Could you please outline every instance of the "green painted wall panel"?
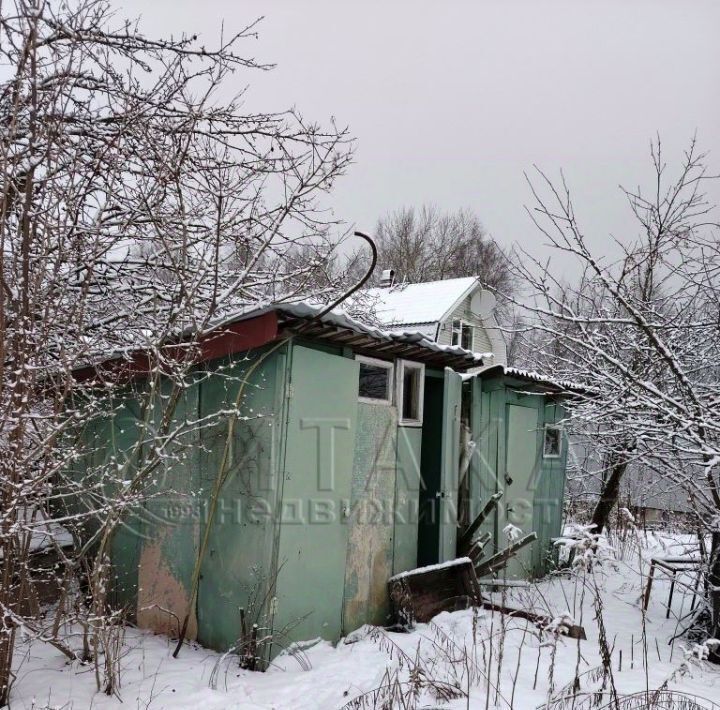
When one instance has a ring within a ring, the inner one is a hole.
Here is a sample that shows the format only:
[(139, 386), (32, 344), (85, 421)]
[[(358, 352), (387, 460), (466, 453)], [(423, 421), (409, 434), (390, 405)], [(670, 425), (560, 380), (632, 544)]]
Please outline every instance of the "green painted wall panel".
[[(503, 490), (506, 494), (498, 506), (498, 513), (485, 523), (480, 530), (493, 532), (496, 550), (504, 548), (507, 542), (502, 531), (506, 518), (508, 488), (505, 476), (512, 473), (508, 468), (508, 456), (512, 467), (517, 454), (522, 453), (526, 459), (534, 455), (533, 474), (527, 497), (530, 504), (528, 519), (512, 521), (525, 532), (535, 531), (539, 537), (525, 557), (527, 566), (533, 576), (541, 576), (548, 571), (548, 554), (552, 547), (552, 539), (560, 534), (562, 522), (562, 503), (564, 492), (567, 443), (564, 438), (562, 456), (558, 459), (544, 459), (542, 453), (544, 424), (560, 421), (564, 416), (563, 407), (553, 397), (540, 393), (527, 383), (499, 376), (485, 378), (473, 388), (473, 397), (480, 402), (479, 406), (473, 403), (473, 435), (477, 444), (477, 453), (472, 463), (471, 494), (472, 504), (476, 511), (494, 489)], [(537, 411), (536, 436), (518, 437), (508, 430), (509, 409), (512, 405), (527, 408)], [(535, 451), (518, 451), (515, 447), (527, 447), (534, 440)], [(510, 576), (519, 572), (511, 570)]]
[[(224, 360), (211, 363), (217, 374), (202, 384), (200, 413), (203, 418), (236, 405), (241, 384), (245, 382), (240, 401), (241, 410), (246, 419), (238, 423), (228, 449), (227, 476), (218, 501), (202, 566), (197, 606), (200, 642), (217, 649), (226, 649), (234, 645), (240, 634), (240, 608), (245, 609), (249, 621), (265, 627), (274, 576), (272, 564), (275, 526), (279, 512), (278, 483), (278, 459), (283, 427), (282, 419), (285, 378), (285, 352), (277, 350), (265, 358), (265, 350), (232, 361)], [(202, 536), (210, 504), (210, 497), (214, 482), (222, 469), (229, 428), (227, 418), (202, 430), (199, 468), (203, 521), (199, 531)]]
[[(498, 421), (491, 416), (491, 404), (492, 392), (484, 389), (482, 377), (475, 377), (472, 382), (471, 396), (472, 396), (470, 425), (475, 448), (470, 462), (469, 471), (470, 478), (469, 491), (470, 496), (469, 517), (472, 521), (479, 514), (485, 502), (499, 490), (497, 475), (497, 435)], [(481, 526), (479, 533), (489, 532), (495, 541), (497, 530), (497, 516), (492, 512)], [(493, 544), (488, 543), (488, 550), (493, 549)]]
[[(563, 502), (566, 479), (567, 438), (564, 434), (562, 444), (561, 457), (554, 459), (550, 458), (542, 459), (541, 471), (535, 492), (533, 528), (538, 534), (538, 540), (534, 548), (533, 565), (535, 574), (540, 577), (549, 570), (553, 556), (553, 538), (560, 536), (562, 529)], [(543, 424), (551, 424), (561, 421), (565, 415), (563, 406), (550, 401), (541, 410)]]
[[(538, 450), (540, 415), (535, 399), (521, 405), (517, 404), (508, 404), (506, 410), (507, 423), (506, 462), (506, 476), (504, 490), (503, 505), (500, 509), (504, 514), (499, 522), (501, 542), (502, 547), (510, 541), (504, 530), (506, 525), (513, 525), (525, 533), (531, 532), (533, 528), (533, 511), (538, 463)], [(503, 571), (503, 575), (509, 578), (525, 578), (532, 573), (533, 548), (524, 547), (510, 560)]]
[(462, 377), (450, 368), (445, 368), (442, 413), (442, 430), (441, 493), (439, 511), (440, 534), (439, 539), (439, 561), (442, 562), (456, 558), (458, 507), (460, 425), (461, 409)]
[(419, 427), (400, 427), (398, 431), (397, 444), (397, 466), (395, 496), (395, 530), (392, 574), (416, 568), (418, 563), (418, 522), (421, 481), (421, 454), (423, 429)]
[(278, 553), (277, 604), (276, 628), (287, 628), (293, 640), (317, 638), (337, 639), (341, 634), (348, 533), (346, 517), (349, 513), (356, 427), (359, 366), (357, 361), (324, 353), (310, 348), (293, 346), (291, 358), (291, 386), (282, 490), (283, 514)]
[[(173, 391), (169, 381), (164, 381), (162, 387), (163, 397), (157, 399), (154, 411), (154, 421), (158, 423), (167, 415), (172, 416), (169, 430), (180, 434), (166, 447), (163, 463), (154, 473), (153, 484), (148, 489), (148, 499), (143, 508), (143, 534), (139, 552), (138, 571), (137, 617), (140, 626), (168, 633), (174, 636), (178, 634), (179, 622), (190, 609), (191, 619), (188, 636), (193, 639), (196, 634), (194, 609), (190, 608), (191, 578), (197, 552), (200, 522), (197, 496), (200, 486), (198, 463), (200, 438), (199, 429), (192, 423), (198, 420), (201, 385), (196, 381), (183, 392), (170, 413)], [(203, 374), (194, 372), (193, 380)]]
[[(105, 468), (112, 460), (118, 466), (127, 466), (122, 476), (129, 481), (135, 474), (135, 468), (129, 458), (129, 453), (133, 447), (137, 438), (136, 420), (139, 415), (138, 407), (132, 399), (108, 401), (108, 411), (113, 412), (108, 416), (102, 416), (97, 419), (93, 427), (94, 449), (92, 465)], [(136, 614), (135, 604), (138, 586), (137, 572), (141, 551), (144, 519), (142, 508), (127, 516), (115, 530), (111, 537), (109, 550), (113, 565), (113, 574), (111, 598), (114, 604), (125, 608), (130, 618), (135, 620)], [(110, 502), (117, 493), (117, 485), (107, 483), (101, 488)]]

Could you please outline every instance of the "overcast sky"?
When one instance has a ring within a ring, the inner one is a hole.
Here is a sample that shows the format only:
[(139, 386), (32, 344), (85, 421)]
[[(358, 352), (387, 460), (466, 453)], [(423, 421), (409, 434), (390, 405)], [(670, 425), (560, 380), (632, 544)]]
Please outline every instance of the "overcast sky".
[(633, 187), (647, 178), (649, 142), (659, 132), (665, 144), (667, 161), (675, 161), (694, 133), (720, 173), (720, 2), (696, 0), (606, 0), (602, 2), (546, 0), (448, 0), (441, 2), (402, 0), (340, 2), (312, 0), (118, 0), (127, 16), (141, 16), (147, 34), (198, 32), (210, 47), (224, 18), (227, 32), (263, 15), (259, 40), (246, 41), (246, 54), (278, 65), (270, 74), (237, 74), (235, 88), (250, 84), (251, 104), (272, 110), (296, 105), (306, 117), (322, 122), (332, 115), (357, 138), (356, 163), (335, 190), (331, 204), (339, 216), (370, 232), (379, 216), (402, 206), (432, 202), (444, 209), (471, 207), (500, 244), (519, 242), (536, 253), (543, 253), (542, 241), (523, 209), (531, 200), (523, 174), (535, 164), (552, 173), (562, 168), (576, 196), (576, 208), (595, 248), (604, 249), (611, 233), (624, 240), (636, 234), (617, 184)]

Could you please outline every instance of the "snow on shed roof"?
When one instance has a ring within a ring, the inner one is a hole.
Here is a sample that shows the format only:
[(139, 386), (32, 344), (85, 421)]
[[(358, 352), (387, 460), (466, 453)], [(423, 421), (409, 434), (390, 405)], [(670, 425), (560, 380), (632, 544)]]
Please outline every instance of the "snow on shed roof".
[(365, 293), (376, 300), (375, 310), (376, 317), (383, 325), (428, 323), (442, 321), (458, 302), (474, 290), (479, 284), (478, 277), (463, 277), (436, 281), (419, 283), (401, 284), (391, 287), (367, 289)]
[[(471, 352), (458, 346), (443, 345), (436, 342), (423, 333), (411, 328), (386, 330), (359, 321), (338, 308), (326, 313), (327, 306), (315, 302), (298, 301), (279, 303), (255, 303), (239, 309), (213, 322), (201, 334), (188, 327), (176, 338), (168, 339), (167, 346), (173, 347), (192, 336), (199, 337), (199, 343), (217, 341), (217, 336), (228, 335), (232, 336), (223, 355), (257, 347), (281, 336), (276, 327), (270, 332), (254, 333), (260, 340), (250, 345), (240, 332), (229, 333), (235, 326), (273, 312), (282, 316), (281, 320), (309, 324), (314, 321), (325, 326), (325, 332), (302, 332), (305, 336), (322, 338), (335, 342), (338, 336), (347, 340), (341, 331), (346, 331), (367, 336), (363, 339), (374, 345), (382, 344), (384, 353), (392, 357), (412, 353), (413, 359), (438, 365), (449, 365), (462, 370), (480, 366), (492, 354)], [(76, 376), (87, 378), (109, 366), (130, 363), (129, 373), (133, 376), (141, 376), (147, 373), (151, 363), (149, 352), (141, 347), (120, 349), (110, 352), (105, 352), (96, 359), (78, 365), (75, 369)], [(220, 357), (211, 347), (205, 354), (200, 347), (199, 360)]]
[(368, 325), (352, 317), (339, 308), (324, 314), (325, 306), (305, 301), (301, 302), (272, 304), (243, 315), (241, 318), (246, 318), (268, 310), (278, 311), (302, 318), (316, 318), (320, 316), (319, 320), (324, 323), (329, 323), (335, 326), (366, 334), (378, 340), (411, 344), (435, 353), (457, 356), (464, 359), (470, 365), (477, 366), (483, 364), (483, 358), (487, 359), (492, 357), (492, 353), (476, 353), (465, 349), (459, 346), (445, 345), (436, 342), (422, 333), (411, 328), (402, 330), (394, 329), (392, 331)]
[(591, 394), (591, 389), (583, 385), (566, 380), (550, 377), (536, 372), (499, 364), (487, 368), (475, 374), (481, 376), (485, 376), (489, 374), (495, 374), (499, 372), (507, 376), (530, 381), (564, 390), (573, 392)]

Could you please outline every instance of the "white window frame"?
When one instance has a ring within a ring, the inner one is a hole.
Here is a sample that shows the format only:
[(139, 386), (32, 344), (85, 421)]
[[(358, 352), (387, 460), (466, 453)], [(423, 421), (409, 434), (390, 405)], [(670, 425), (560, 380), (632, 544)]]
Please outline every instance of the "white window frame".
[[(562, 453), (563, 439), (563, 429), (560, 425), (556, 424), (545, 424), (543, 434), (543, 459), (557, 459), (561, 458)], [(557, 454), (551, 454), (547, 453), (545, 446), (546, 439), (545, 434), (548, 429), (554, 429), (558, 430), (559, 434), (559, 446)]]
[[(423, 421), (424, 403), (424, 388), (425, 366), (424, 364), (412, 361), (400, 359), (398, 362), (398, 366), (396, 398), (398, 410), (399, 425), (404, 426), (422, 426)], [(420, 374), (418, 381), (418, 385), (420, 389), (418, 393), (418, 419), (403, 418), (402, 414), (404, 387), (404, 372), (405, 368), (418, 370)]]
[(394, 366), (392, 362), (370, 357), (360, 355), (356, 355), (355, 360), (366, 364), (382, 368), (388, 370), (388, 398), (384, 399), (366, 397), (358, 395), (358, 401), (366, 403), (387, 406), (392, 405), (392, 399), (394, 388)]
[[(463, 347), (462, 342), (463, 328), (466, 326), (470, 328), (471, 344), (469, 350), (474, 351), (475, 330), (476, 326), (475, 324), (460, 318), (453, 318), (451, 321), (451, 337), (450, 341), (452, 346), (456, 331), (459, 334), (457, 346)], [(460, 323), (459, 331), (457, 331), (454, 325), (456, 321)]]

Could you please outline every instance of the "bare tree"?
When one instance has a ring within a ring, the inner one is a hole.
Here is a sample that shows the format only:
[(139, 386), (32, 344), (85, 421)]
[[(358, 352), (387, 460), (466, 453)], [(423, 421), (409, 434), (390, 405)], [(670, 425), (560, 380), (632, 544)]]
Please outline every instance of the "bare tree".
[[(98, 685), (108, 693), (117, 692), (118, 609), (111, 609), (109, 594), (109, 544), (122, 521), (158, 490), (153, 484), (166, 466), (186, 456), (193, 432), (202, 424), (178, 410), (198, 375), (192, 373), (198, 339), (230, 315), (254, 303), (303, 297), (309, 279), (329, 256), (334, 226), (315, 203), (350, 163), (350, 145), (345, 130), (308, 123), (295, 111), (273, 114), (243, 112), (241, 95), (223, 102), (217, 95), (232, 73), (267, 69), (237, 52), (240, 44), (255, 33), (253, 24), (210, 48), (191, 35), (176, 39), (149, 39), (134, 23), (118, 20), (104, 0), (78, 0), (60, 5), (39, 0), (16, 0), (0, 4), (0, 58), (11, 75), (0, 84), (0, 168), (3, 177), (0, 212), (0, 551), (4, 563), (0, 579), (0, 706), (8, 702), (15, 635), (19, 628), (54, 645), (69, 657), (94, 661)], [(77, 583), (86, 591), (75, 606), (61, 600), (55, 620), (40, 615), (32, 554), (39, 545), (53, 545), (63, 566), (63, 595)], [(110, 426), (128, 415), (127, 395), (134, 396), (135, 441), (120, 458), (106, 454), (101, 439), (81, 436), (88, 428)], [(82, 650), (61, 637), (62, 623), (71, 618), (88, 630)], [(53, 531), (72, 533), (74, 545), (60, 545)], [(94, 364), (113, 358), (118, 366), (96, 371)], [(222, 416), (233, 420), (243, 408), (240, 401)], [(281, 271), (272, 267), (295, 254)], [(142, 371), (142, 385), (133, 384), (136, 371)]]
[(500, 293), (513, 293), (515, 284), (514, 276), (508, 266), (506, 256), (501, 247), (489, 236), (476, 215), (468, 210), (459, 210), (453, 213), (442, 213), (434, 206), (424, 206), (418, 209), (412, 207), (401, 209), (382, 218), (377, 223), (375, 234), (378, 250), (378, 263), (383, 268), (394, 268), (399, 279), (414, 282), (438, 280), (466, 276), (478, 276), (484, 284)]
[(656, 179), (650, 192), (624, 191), (640, 230), (640, 237), (617, 246), (625, 252), (617, 263), (608, 263), (592, 252), (575, 213), (569, 189), (564, 181), (558, 188), (542, 172), (531, 185), (536, 202), (532, 214), (536, 224), (554, 248), (576, 258), (583, 274), (579, 282), (570, 286), (527, 255), (520, 269), (534, 296), (527, 306), (540, 337), (535, 340), (536, 354), (553, 375), (585, 383), (592, 394), (575, 406), (572, 423), (586, 433), (601, 455), (606, 475), (593, 520), (601, 529), (618, 498), (619, 485), (630, 463), (641, 463), (660, 476), (667, 476), (688, 494), (705, 529), (716, 529), (720, 512), (719, 471), (720, 457), (720, 380), (717, 360), (720, 344), (718, 323), (720, 283), (720, 253), (717, 224), (712, 217), (714, 206), (705, 199), (704, 186), (712, 178), (693, 140), (675, 178), (669, 180), (659, 140), (650, 150)]

